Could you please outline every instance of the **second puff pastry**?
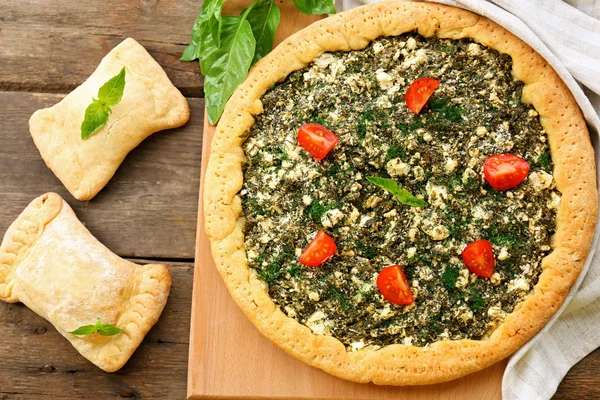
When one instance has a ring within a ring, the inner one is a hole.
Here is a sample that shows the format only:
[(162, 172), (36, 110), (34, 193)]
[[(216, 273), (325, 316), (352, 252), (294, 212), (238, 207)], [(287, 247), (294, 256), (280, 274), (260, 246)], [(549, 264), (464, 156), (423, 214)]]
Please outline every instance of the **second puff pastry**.
[[(51, 322), (62, 335), (66, 337), (83, 356), (102, 369), (109, 372), (115, 371), (123, 366), (142, 341), (145, 335), (157, 321), (167, 301), (171, 280), (167, 267), (163, 265), (136, 265), (117, 256), (96, 240), (77, 218), (67, 203), (58, 194), (48, 193), (37, 198), (27, 207), (9, 228), (0, 246), (0, 300), (11, 302), (21, 302), (39, 315)], [(85, 325), (94, 324), (99, 317), (103, 324), (111, 324), (125, 330), (114, 336), (78, 336), (67, 333)]]

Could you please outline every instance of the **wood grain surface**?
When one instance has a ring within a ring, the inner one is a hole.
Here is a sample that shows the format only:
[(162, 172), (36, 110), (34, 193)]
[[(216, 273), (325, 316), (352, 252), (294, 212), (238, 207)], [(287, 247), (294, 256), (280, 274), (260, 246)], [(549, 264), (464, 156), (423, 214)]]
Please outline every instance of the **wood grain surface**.
[(0, 77), (0, 90), (10, 90), (67, 93), (85, 81), (106, 54), (115, 46), (127, 37), (132, 37), (139, 41), (160, 64), (174, 84), (187, 96), (201, 96), (203, 92), (203, 82), (196, 63), (183, 63), (178, 60), (190, 39), (191, 27), (201, 8), (201, 1), (193, 0), (97, 0), (1, 0), (0, 5), (1, 46)]
[[(64, 337), (58, 333), (50, 323), (29, 310), (22, 304), (0, 304), (0, 323), (2, 335), (0, 342), (0, 399), (18, 399), (99, 399), (121, 397), (152, 399), (185, 399), (186, 365), (189, 343), (188, 339), (193, 268), (192, 263), (169, 262), (168, 266), (172, 276), (172, 288), (167, 304), (159, 322), (149, 333), (126, 365), (120, 370), (109, 375), (82, 357)], [(137, 263), (148, 263), (152, 260), (130, 259)]]
[(191, 119), (183, 128), (155, 133), (131, 152), (107, 186), (91, 201), (81, 202), (74, 199), (43, 161), (28, 132), (28, 121), (32, 113), (37, 109), (50, 106), (59, 101), (64, 95), (15, 92), (0, 92), (0, 130), (1, 134), (0, 175), (0, 232), (4, 232), (30, 201), (45, 192), (54, 191), (64, 197), (74, 209), (78, 216), (97, 238), (113, 251), (121, 256), (172, 259), (193, 259), (196, 222), (204, 106), (204, 99), (187, 99), (191, 109)]
[[(162, 317), (124, 368), (113, 374), (104, 373), (80, 356), (50, 324), (20, 304), (0, 303), (0, 399), (109, 399), (113, 398), (182, 399), (186, 397), (186, 384), (193, 266), (203, 119), (203, 81), (196, 63), (184, 63), (177, 60), (188, 41), (192, 24), (201, 7), (201, 0), (0, 0), (0, 235), (33, 198), (47, 191), (54, 191), (64, 196), (94, 235), (118, 254), (140, 263), (162, 260), (170, 267), (173, 283), (168, 303)], [(131, 153), (106, 188), (90, 202), (79, 202), (73, 199), (43, 163), (29, 136), (27, 121), (34, 110), (54, 103), (88, 77), (105, 54), (127, 36), (132, 36), (149, 50), (178, 88), (187, 96), (192, 110), (191, 121), (183, 128), (154, 134)], [(600, 399), (600, 350), (596, 350), (573, 368), (559, 387), (555, 399)], [(271, 375), (253, 375), (267, 387), (277, 375), (277, 370)], [(256, 341), (265, 341), (251, 325), (241, 325), (241, 329), (252, 332)], [(245, 367), (250, 375), (265, 368), (264, 362)], [(239, 341), (223, 322), (221, 329), (232, 342)], [(300, 376), (300, 383), (310, 387), (321, 381)], [(270, 352), (299, 363), (272, 345)], [(240, 313), (227, 296), (217, 301), (229, 301), (232, 314)], [(213, 380), (215, 371), (209, 372), (204, 379)], [(224, 315), (206, 315), (206, 318), (224, 318)]]

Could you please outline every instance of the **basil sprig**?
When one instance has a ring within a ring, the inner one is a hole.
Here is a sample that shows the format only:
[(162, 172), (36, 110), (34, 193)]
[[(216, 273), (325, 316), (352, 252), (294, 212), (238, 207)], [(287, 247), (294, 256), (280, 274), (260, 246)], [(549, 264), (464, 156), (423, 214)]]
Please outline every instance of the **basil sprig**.
[[(201, 71), (205, 78), (205, 96), (209, 122), (214, 125), (219, 119), (229, 98), (246, 77), (250, 67), (267, 54), (272, 48), (276, 31), (280, 21), (280, 11), (274, 0), (256, 0), (238, 16), (222, 16), (222, 8), (225, 0), (205, 0), (201, 13), (196, 20), (193, 27), (191, 41), (181, 56), (181, 60), (188, 61), (199, 60)], [(306, 14), (315, 14), (336, 13), (332, 0), (293, 0), (300, 11)]]
[(92, 103), (86, 108), (85, 112), (84, 119), (81, 125), (81, 137), (85, 140), (99, 131), (106, 123), (111, 112), (111, 107), (116, 105), (121, 101), (126, 83), (125, 78), (126, 72), (124, 67), (118, 74), (106, 82), (98, 91), (98, 97), (93, 99)]
[(378, 177), (367, 177), (368, 181), (385, 190), (395, 196), (397, 200), (406, 205), (417, 207), (424, 207), (428, 205), (428, 203), (422, 199), (416, 197), (406, 190), (401, 188), (402, 185), (391, 179), (384, 178)]
[(97, 333), (103, 336), (113, 336), (122, 332), (125, 329), (116, 327), (110, 324), (101, 324), (100, 319), (101, 318), (97, 318), (95, 325), (85, 325), (80, 327), (73, 331), (69, 332), (69, 333), (82, 336), (85, 335), (91, 335)]

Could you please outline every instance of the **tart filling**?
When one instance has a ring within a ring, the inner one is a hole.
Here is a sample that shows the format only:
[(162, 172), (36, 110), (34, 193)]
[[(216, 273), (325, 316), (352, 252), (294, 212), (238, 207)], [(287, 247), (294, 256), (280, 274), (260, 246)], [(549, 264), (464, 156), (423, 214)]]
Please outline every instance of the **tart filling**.
[[(248, 159), (244, 169), (244, 186), (241, 193), (245, 218), (245, 244), (250, 267), (263, 280), (271, 298), (289, 316), (308, 326), (315, 334), (332, 334), (351, 350), (400, 343), (419, 346), (445, 339), (481, 339), (532, 290), (541, 272), (541, 259), (549, 253), (560, 195), (554, 188), (548, 141), (535, 109), (520, 102), (522, 84), (511, 76), (511, 57), (468, 40), (426, 39), (413, 33), (375, 40), (364, 50), (324, 54), (305, 69), (292, 73), (263, 96), (264, 113), (258, 116), (243, 146)], [(512, 153), (525, 159), (531, 168), (526, 180), (511, 190), (496, 190), (486, 182), (482, 168), (489, 155)], [(392, 264), (401, 265), (414, 296), (414, 304), (398, 305), (390, 302), (378, 291), (377, 278), (382, 270)], [(309, 122), (322, 124), (340, 138), (331, 151), (318, 162), (298, 144), (298, 128)], [(481, 239), (491, 242), (495, 256), (495, 271), (489, 279), (471, 273), (460, 257), (467, 245)], [(333, 239), (338, 250), (322, 266), (310, 267), (298, 262), (303, 251), (321, 229)], [(425, 107), (417, 115), (406, 106), (405, 94), (412, 81), (428, 76), (441, 82)], [(399, 203), (393, 195), (367, 180), (375, 176), (394, 180), (413, 195), (428, 203), (422, 208)]]

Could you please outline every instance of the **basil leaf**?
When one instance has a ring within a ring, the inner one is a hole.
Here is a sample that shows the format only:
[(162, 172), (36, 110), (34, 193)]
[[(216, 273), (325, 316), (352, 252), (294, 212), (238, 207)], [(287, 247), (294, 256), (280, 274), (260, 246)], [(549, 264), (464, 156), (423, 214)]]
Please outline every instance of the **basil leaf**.
[(394, 180), (385, 178), (377, 177), (367, 177), (368, 181), (385, 190), (395, 195), (397, 193), (401, 190), (401, 185)]
[(203, 47), (202, 38), (208, 36), (216, 38), (217, 47), (220, 46), (221, 18), (222, 7), (225, 1), (226, 0), (208, 0), (203, 3), (201, 14), (195, 20), (192, 30), (191, 41), (184, 51), (180, 59), (183, 61), (192, 61), (200, 58), (200, 51)]
[(210, 32), (212, 36), (216, 39), (217, 46), (221, 45), (220, 41), (222, 28), (222, 7), (226, 0), (208, 0), (204, 2), (201, 15), (204, 15), (206, 20), (206, 26)]
[(179, 60), (186, 61), (192, 61), (197, 59), (199, 54), (200, 44), (200, 37), (201, 25), (203, 21), (202, 15), (199, 15), (195, 21), (192, 30), (191, 41), (184, 51)]
[[(246, 78), (249, 68), (268, 53), (272, 48), (276, 31), (280, 20), (280, 11), (273, 0), (255, 0), (250, 7), (246, 8), (239, 17), (222, 15), (222, 8), (225, 0), (206, 0), (203, 4), (201, 15), (196, 19), (192, 30), (191, 41), (181, 56), (181, 60), (188, 61), (199, 59), (202, 73), (205, 77), (205, 97), (209, 123), (214, 125), (220, 117), (227, 102), (239, 84)], [(306, 14), (324, 14), (336, 12), (333, 0), (293, 0), (299, 10)]]
[(396, 198), (402, 203), (410, 206), (417, 207), (424, 207), (428, 205), (428, 203), (422, 199), (416, 197), (406, 190), (405, 189), (401, 189), (398, 193), (395, 194)]
[(73, 331), (67, 333), (70, 333), (76, 335), (90, 335), (96, 333), (97, 331), (96, 325), (86, 325), (80, 327)]
[(98, 332), (99, 334), (105, 336), (113, 336), (122, 332), (125, 329), (116, 327), (110, 324), (103, 324), (99, 326)]
[(260, 0), (247, 15), (247, 19), (251, 26), (254, 37), (256, 41), (256, 47), (254, 57), (252, 61), (252, 66), (272, 50), (275, 34), (280, 21), (280, 11), (273, 0)]
[(120, 72), (105, 83), (99, 90), (97, 99), (93, 99), (91, 104), (86, 108), (83, 120), (81, 126), (81, 136), (83, 140), (88, 138), (98, 132), (106, 123), (111, 112), (110, 106), (114, 106), (121, 101), (124, 91), (126, 82), (125, 79), (126, 72), (124, 67)]
[(125, 84), (125, 77), (126, 73), (125, 68), (121, 68), (123, 69), (115, 76), (108, 81), (99, 89), (98, 94), (98, 100), (109, 106), (113, 106), (117, 104), (121, 101), (124, 92)]
[(81, 126), (81, 136), (84, 140), (88, 138), (100, 130), (106, 123), (110, 112), (110, 108), (95, 98), (92, 103), (87, 108), (85, 112), (84, 119)]
[(76, 335), (89, 335), (97, 333), (104, 336), (113, 336), (121, 332), (125, 329), (116, 327), (110, 324), (101, 324), (100, 319), (101, 318), (97, 318), (95, 325), (87, 325), (80, 327), (73, 331), (68, 333)]
[(335, 14), (336, 10), (334, 5), (333, 0), (293, 0), (294, 3), (298, 9), (298, 10), (307, 15), (316, 14), (320, 15), (323, 14)]
[(221, 41), (222, 23), (222, 19), (219, 15), (218, 19), (217, 17), (211, 17), (208, 22), (208, 28), (210, 31), (211, 36), (216, 39), (217, 46), (221, 46)]
[(221, 47), (217, 44), (214, 38), (203, 43), (201, 65), (202, 71), (205, 76), (205, 87), (206, 105), (209, 122), (214, 125), (220, 117), (227, 101), (231, 96), (238, 85), (242, 83), (246, 77), (254, 56), (256, 42), (250, 24), (245, 18), (251, 8), (240, 17), (228, 16), (223, 17), (221, 35)]
[(402, 185), (391, 179), (384, 178), (378, 177), (367, 177), (368, 181), (385, 190), (395, 196), (397, 200), (406, 205), (417, 207), (424, 207), (429, 204), (425, 201), (416, 197), (406, 190), (401, 188)]

